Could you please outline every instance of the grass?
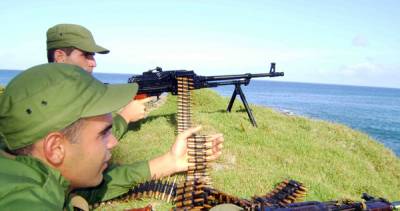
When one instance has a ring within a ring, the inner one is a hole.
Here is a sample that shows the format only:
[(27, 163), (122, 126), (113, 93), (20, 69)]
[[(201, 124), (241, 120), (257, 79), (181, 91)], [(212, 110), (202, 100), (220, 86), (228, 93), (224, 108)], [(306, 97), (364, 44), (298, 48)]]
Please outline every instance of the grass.
[[(203, 126), (202, 134), (223, 133), (225, 138), (223, 154), (213, 166), (212, 177), (214, 187), (232, 195), (248, 198), (254, 195), (262, 195), (274, 188), (275, 184), (285, 179), (294, 179), (303, 183), (309, 190), (305, 200), (316, 200), (323, 201), (346, 198), (354, 200), (360, 200), (360, 196), (364, 192), (391, 200), (400, 200), (399, 192), (400, 186), (400, 160), (388, 149), (365, 134), (339, 124), (296, 116), (289, 116), (265, 107), (250, 105), (258, 124), (258, 129), (252, 126), (240, 101), (236, 101), (231, 113), (224, 112), (229, 101), (210, 90), (199, 90), (194, 92), (196, 97), (193, 103), (194, 121)], [(132, 126), (113, 153), (113, 160), (118, 163), (129, 163), (139, 160), (148, 159), (166, 152), (174, 141), (176, 126), (175, 116), (176, 108), (176, 96), (168, 96), (167, 102), (158, 109), (154, 111), (144, 120)], [(151, 202), (157, 210), (167, 210), (171, 205), (158, 201), (146, 200), (142, 201), (119, 202), (101, 207), (97, 210), (121, 210), (125, 208), (142, 207)]]

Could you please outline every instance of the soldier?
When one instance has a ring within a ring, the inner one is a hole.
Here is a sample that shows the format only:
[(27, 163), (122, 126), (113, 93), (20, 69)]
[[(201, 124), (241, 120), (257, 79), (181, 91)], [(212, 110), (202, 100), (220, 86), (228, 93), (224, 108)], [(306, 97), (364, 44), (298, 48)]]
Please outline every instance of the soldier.
[[(125, 193), (135, 184), (151, 178), (158, 178), (178, 172), (188, 170), (186, 142), (188, 137), (199, 130), (199, 127), (190, 129), (178, 135), (174, 144), (167, 153), (151, 160), (127, 165), (115, 166), (109, 166), (110, 151), (118, 142), (111, 132), (112, 122), (111, 112), (120, 108), (130, 101), (137, 91), (137, 84), (105, 85), (77, 66), (66, 64), (46, 64), (33, 67), (23, 72), (12, 80), (7, 86), (0, 99), (0, 210), (72, 210), (74, 202), (79, 201), (80, 208), (87, 209), (86, 201), (94, 203), (113, 198)], [(217, 158), (221, 153), (223, 139), (222, 135), (218, 134), (211, 137), (213, 141), (211, 160)]]
[[(96, 43), (90, 31), (82, 26), (74, 24), (58, 24), (48, 29), (47, 34), (47, 57), (49, 63), (64, 63), (76, 65), (88, 72), (92, 73), (97, 64), (95, 58), (95, 53), (104, 54), (109, 54), (109, 50), (96, 44)], [(133, 100), (118, 112), (118, 113), (113, 119), (113, 133), (119, 141), (127, 130), (128, 123), (137, 121), (144, 118), (145, 114), (145, 104), (151, 100), (150, 98), (140, 100)]]

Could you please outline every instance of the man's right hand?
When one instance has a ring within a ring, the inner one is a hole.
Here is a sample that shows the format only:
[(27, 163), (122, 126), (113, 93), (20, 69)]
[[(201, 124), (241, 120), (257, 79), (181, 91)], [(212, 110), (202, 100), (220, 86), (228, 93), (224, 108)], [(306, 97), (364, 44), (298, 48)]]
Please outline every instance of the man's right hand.
[(154, 99), (150, 97), (148, 98), (147, 98), (139, 100), (133, 100), (130, 102), (123, 108), (121, 110), (119, 113), (125, 120), (128, 123), (137, 121), (144, 118), (146, 114), (146, 103), (147, 103)]

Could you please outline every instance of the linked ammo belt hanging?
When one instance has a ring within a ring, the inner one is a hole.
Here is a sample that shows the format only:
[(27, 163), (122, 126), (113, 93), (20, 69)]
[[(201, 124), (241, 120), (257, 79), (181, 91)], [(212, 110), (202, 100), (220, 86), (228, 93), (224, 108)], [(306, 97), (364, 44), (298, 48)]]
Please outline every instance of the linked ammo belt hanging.
[[(211, 179), (209, 173), (209, 166), (210, 164), (206, 158), (211, 154), (210, 150), (212, 145), (206, 135), (193, 134), (187, 141), (188, 157), (188, 161), (189, 165), (185, 180), (177, 186), (177, 189), (175, 199), (175, 204), (177, 208), (185, 209), (187, 210), (196, 209), (201, 210), (210, 208), (206, 203), (206, 199), (204, 195), (204, 188), (211, 188)], [(191, 108), (192, 104), (192, 99), (193, 79), (190, 77), (177, 77), (178, 102), (177, 121), (177, 128), (179, 134), (192, 126), (192, 112)]]

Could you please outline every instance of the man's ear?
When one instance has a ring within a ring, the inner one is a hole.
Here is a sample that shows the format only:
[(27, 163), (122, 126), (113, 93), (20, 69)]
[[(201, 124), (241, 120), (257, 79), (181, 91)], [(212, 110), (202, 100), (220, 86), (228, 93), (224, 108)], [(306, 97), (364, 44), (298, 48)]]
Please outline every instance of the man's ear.
[(50, 133), (44, 138), (43, 143), (43, 153), (47, 161), (51, 164), (55, 166), (58, 166), (63, 163), (63, 162), (65, 155), (65, 145), (66, 141), (65, 137), (62, 133), (58, 132), (53, 132), (51, 133)]
[(54, 51), (54, 62), (57, 63), (64, 63), (67, 55), (66, 54), (65, 52), (59, 49), (58, 49)]

